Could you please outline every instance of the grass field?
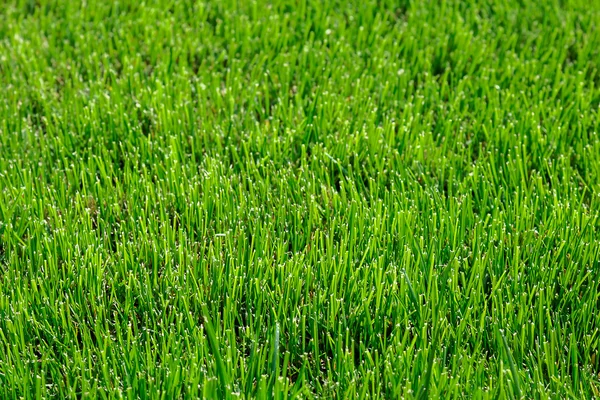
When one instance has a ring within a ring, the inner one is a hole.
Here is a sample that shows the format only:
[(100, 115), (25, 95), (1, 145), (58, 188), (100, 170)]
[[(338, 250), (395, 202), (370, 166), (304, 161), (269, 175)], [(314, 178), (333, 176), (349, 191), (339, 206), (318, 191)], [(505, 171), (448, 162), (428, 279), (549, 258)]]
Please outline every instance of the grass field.
[(0, 5), (0, 398), (341, 398), (600, 398), (600, 4), (597, 0), (339, 1), (302, 0), (136, 1), (7, 0)]

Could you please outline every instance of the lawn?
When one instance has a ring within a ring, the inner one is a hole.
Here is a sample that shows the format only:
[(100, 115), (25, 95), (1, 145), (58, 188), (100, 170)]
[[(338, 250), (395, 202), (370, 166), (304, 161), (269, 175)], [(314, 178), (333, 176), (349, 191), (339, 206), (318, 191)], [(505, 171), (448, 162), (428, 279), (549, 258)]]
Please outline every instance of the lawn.
[(600, 2), (596, 0), (393, 0), (258, 0), (188, 1), (6, 0), (0, 7), (0, 398), (154, 399), (195, 398), (482, 398), (600, 398)]

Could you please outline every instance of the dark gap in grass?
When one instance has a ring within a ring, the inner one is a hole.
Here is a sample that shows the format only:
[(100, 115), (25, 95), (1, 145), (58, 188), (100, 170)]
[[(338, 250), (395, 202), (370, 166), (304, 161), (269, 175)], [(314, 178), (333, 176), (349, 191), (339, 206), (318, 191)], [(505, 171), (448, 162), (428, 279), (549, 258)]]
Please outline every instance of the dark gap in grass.
[(335, 192), (339, 193), (341, 189), (342, 182), (346, 177), (342, 169), (343, 167), (338, 163), (333, 160), (328, 160), (329, 162), (325, 165), (328, 165), (327, 172), (330, 178), (330, 181), (335, 189)]
[[(8, 260), (7, 259), (7, 246), (5, 242), (4, 235), (6, 228), (4, 223), (0, 223), (0, 266), (5, 266)], [(1, 268), (0, 272), (2, 272)]]
[[(381, 10), (388, 10), (394, 7), (393, 11), (389, 11), (386, 13), (391, 19), (391, 20), (395, 22), (406, 19), (407, 12), (411, 4), (411, 0), (402, 0), (391, 3), (385, 0), (377, 0), (377, 8)], [(388, 6), (392, 5), (392, 7)]]
[(23, 5), (23, 11), (26, 16), (31, 16), (35, 14), (36, 10), (40, 7), (40, 3), (39, 0), (26, 0)]
[(565, 60), (563, 62), (562, 69), (563, 71), (570, 67), (577, 62), (577, 60), (579, 57), (577, 44), (578, 44), (576, 40), (573, 40), (567, 47)]
[[(82, 324), (78, 324), (76, 331), (75, 340), (79, 347), (78, 348), (82, 349), (86, 347), (86, 345), (91, 344), (95, 346), (99, 344), (96, 334), (93, 328), (93, 322), (86, 318)], [(84, 337), (84, 334), (88, 334), (89, 340), (88, 342), (88, 338)]]
[(58, 73), (57, 74), (54, 81), (55, 81), (55, 92), (60, 99), (62, 96), (62, 92), (65, 86), (65, 78), (62, 74)]
[(44, 134), (46, 134), (46, 129), (47, 129), (44, 109), (39, 100), (38, 100), (36, 95), (29, 98), (29, 104), (30, 106), (28, 115), (33, 127), (40, 130)]
[[(198, 51), (196, 52), (191, 52), (187, 53), (188, 57), (187, 63), (192, 72), (194, 76), (198, 76), (201, 67), (205, 64), (206, 54), (202, 54)], [(197, 104), (197, 98), (196, 91), (193, 91), (194, 96), (192, 100), (194, 104)]]
[(138, 108), (137, 111), (137, 117), (140, 128), (142, 135), (147, 136), (145, 137), (153, 136), (155, 124), (152, 116), (150, 111), (146, 109), (142, 110)]
[(448, 69), (450, 70), (454, 69), (452, 68), (451, 57), (446, 54), (441, 55), (439, 54), (433, 58), (431, 72), (434, 77), (439, 79)]

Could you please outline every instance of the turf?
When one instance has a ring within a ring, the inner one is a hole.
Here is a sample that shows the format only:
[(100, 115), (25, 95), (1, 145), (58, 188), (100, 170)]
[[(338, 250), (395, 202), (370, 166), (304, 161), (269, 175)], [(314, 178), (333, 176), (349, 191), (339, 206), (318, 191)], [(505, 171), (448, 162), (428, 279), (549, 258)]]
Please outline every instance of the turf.
[(300, 0), (146, 1), (13, 0), (2, 3), (0, 18), (0, 398), (22, 398), (583, 398), (600, 397), (600, 115), (600, 4), (597, 0), (343, 1)]

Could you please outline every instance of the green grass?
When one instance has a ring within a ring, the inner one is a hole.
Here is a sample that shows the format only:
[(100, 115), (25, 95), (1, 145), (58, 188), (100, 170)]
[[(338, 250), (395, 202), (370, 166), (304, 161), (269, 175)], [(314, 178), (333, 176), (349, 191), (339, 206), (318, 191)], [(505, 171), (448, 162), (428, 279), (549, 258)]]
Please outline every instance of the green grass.
[(600, 3), (596, 0), (346, 1), (297, 0), (133, 1), (10, 0), (0, 7), (0, 398), (431, 398), (600, 398)]

